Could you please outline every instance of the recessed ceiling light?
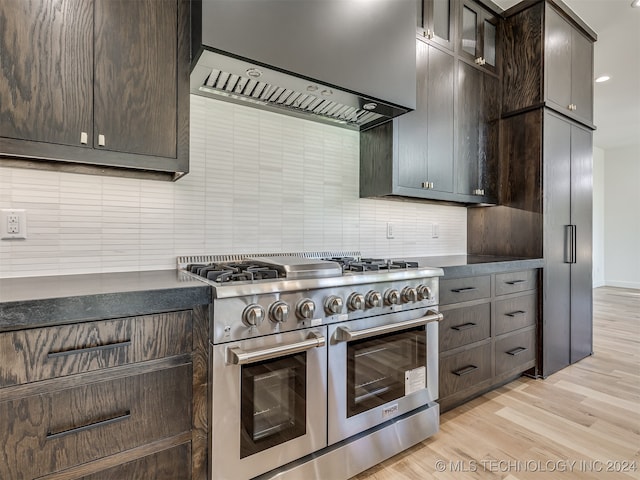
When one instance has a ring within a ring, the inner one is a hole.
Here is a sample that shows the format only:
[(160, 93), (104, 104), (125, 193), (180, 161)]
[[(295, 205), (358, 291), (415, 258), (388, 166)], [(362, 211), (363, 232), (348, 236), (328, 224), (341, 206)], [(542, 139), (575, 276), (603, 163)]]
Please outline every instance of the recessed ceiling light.
[(632, 7), (640, 7), (640, 0), (633, 0), (631, 4)]
[[(606, 81), (610, 80), (610, 76), (604, 75), (602, 76), (600, 76), (595, 79), (595, 82), (598, 83), (606, 82)], [(640, 0), (638, 0), (639, 1), (640, 3)]]

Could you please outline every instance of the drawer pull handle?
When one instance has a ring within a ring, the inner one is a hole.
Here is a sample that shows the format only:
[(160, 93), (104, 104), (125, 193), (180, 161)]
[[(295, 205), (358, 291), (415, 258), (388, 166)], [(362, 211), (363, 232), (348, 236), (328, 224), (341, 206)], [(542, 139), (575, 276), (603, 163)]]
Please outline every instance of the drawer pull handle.
[(84, 353), (93, 352), (111, 349), (126, 347), (131, 345), (131, 340), (125, 340), (127, 341), (118, 342), (90, 347), (54, 352), (50, 352), (47, 354), (47, 358), (50, 359), (64, 356), (73, 355)]
[(130, 410), (128, 410), (123, 413), (104, 420), (99, 421), (91, 423), (78, 427), (54, 433), (48, 432), (46, 435), (46, 439), (49, 440), (59, 438), (71, 434), (77, 433), (91, 429), (100, 427), (104, 426), (125, 420), (129, 419), (131, 416)]
[(527, 312), (526, 311), (518, 310), (520, 311), (509, 312), (511, 313), (507, 313), (504, 315), (511, 317), (516, 317), (526, 315)]
[(509, 285), (516, 285), (520, 284), (527, 283), (527, 280), (522, 280), (522, 279), (520, 280), (506, 281), (505, 283)]
[(462, 368), (456, 371), (451, 372), (458, 376), (463, 376), (472, 372), (480, 368), (474, 365), (469, 365), (467, 366)]
[(462, 293), (469, 292), (477, 290), (477, 288), (475, 287), (464, 287), (462, 288), (454, 289), (450, 290), (455, 293)]
[(477, 324), (472, 322), (469, 322), (467, 323), (455, 326), (453, 326), (450, 328), (458, 331), (461, 331), (469, 329), (477, 326)]
[(526, 347), (516, 347), (515, 349), (505, 352), (507, 354), (512, 356), (516, 356), (528, 350)]

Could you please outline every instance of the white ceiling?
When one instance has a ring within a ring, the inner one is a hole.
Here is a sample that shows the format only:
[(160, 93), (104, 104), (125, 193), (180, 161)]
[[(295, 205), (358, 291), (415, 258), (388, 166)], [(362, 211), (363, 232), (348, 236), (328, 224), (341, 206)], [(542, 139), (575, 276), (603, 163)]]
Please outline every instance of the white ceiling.
[[(634, 146), (640, 147), (640, 8), (631, 8), (631, 0), (565, 0), (563, 1), (599, 35), (594, 48), (594, 76), (609, 75), (612, 79), (603, 83), (596, 83), (594, 87), (594, 122), (597, 127), (594, 137), (594, 145), (604, 149)], [(492, 0), (499, 6), (506, 9), (516, 4), (519, 0)]]

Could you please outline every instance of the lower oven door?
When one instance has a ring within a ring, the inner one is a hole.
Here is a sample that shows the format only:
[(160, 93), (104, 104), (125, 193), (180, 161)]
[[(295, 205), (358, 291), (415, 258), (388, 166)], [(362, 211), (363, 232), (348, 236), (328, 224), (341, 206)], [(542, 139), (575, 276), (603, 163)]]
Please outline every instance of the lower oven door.
[[(438, 398), (438, 322), (443, 316), (434, 310), (397, 313), (337, 324), (329, 325), (328, 440), (330, 445), (434, 401)], [(416, 317), (407, 319), (407, 313)]]
[(212, 478), (223, 480), (240, 480), (254, 477), (326, 446), (326, 370), (327, 354), (325, 342), (327, 327), (321, 327), (212, 346), (212, 465)]

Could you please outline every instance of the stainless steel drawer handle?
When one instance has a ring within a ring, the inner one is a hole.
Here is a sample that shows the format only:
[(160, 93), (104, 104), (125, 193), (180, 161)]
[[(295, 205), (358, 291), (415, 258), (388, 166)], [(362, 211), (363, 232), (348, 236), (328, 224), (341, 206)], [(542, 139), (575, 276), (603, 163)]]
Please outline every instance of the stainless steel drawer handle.
[(463, 331), (477, 326), (477, 324), (472, 322), (469, 322), (467, 323), (455, 326), (452, 326), (451, 329), (459, 331)]
[(529, 350), (525, 347), (516, 347), (516, 348), (506, 352), (505, 353), (512, 356), (516, 356), (522, 353), (527, 350)]
[(324, 346), (326, 342), (325, 337), (316, 332), (310, 332), (306, 340), (288, 344), (277, 345), (269, 348), (246, 351), (236, 347), (229, 347), (226, 351), (226, 365), (241, 365), (255, 363), (281, 357), (298, 353), (314, 348)]
[(399, 331), (421, 326), (434, 321), (440, 321), (444, 318), (442, 314), (433, 310), (429, 310), (425, 316), (416, 319), (390, 324), (378, 326), (356, 331), (353, 331), (349, 328), (345, 326), (338, 327), (335, 334), (336, 341), (351, 341)]
[(521, 280), (506, 281), (505, 283), (509, 285), (516, 285), (520, 284), (527, 283), (527, 280), (525, 280), (519, 279)]
[(49, 432), (46, 435), (46, 439), (49, 440), (59, 438), (68, 435), (77, 433), (91, 429), (100, 427), (108, 425), (128, 419), (131, 417), (131, 413), (129, 409), (123, 413), (116, 415), (107, 419), (98, 421), (91, 423), (78, 427), (58, 432), (53, 433)]
[(454, 374), (458, 376), (463, 376), (468, 374), (478, 369), (480, 367), (473, 365), (468, 365), (458, 370), (451, 372)]
[(518, 310), (520, 311), (509, 312), (511, 313), (506, 313), (505, 315), (514, 318), (512, 317), (516, 317), (526, 315), (527, 312), (526, 311)]
[(86, 353), (112, 349), (119, 348), (127, 347), (131, 345), (131, 340), (124, 340), (126, 341), (117, 342), (90, 347), (80, 348), (69, 350), (53, 352), (49, 352), (47, 355), (47, 359), (51, 359), (64, 356), (72, 355), (76, 355)]
[(455, 293), (464, 293), (474, 291), (478, 290), (477, 289), (476, 287), (464, 287), (462, 288), (454, 289), (450, 290)]

